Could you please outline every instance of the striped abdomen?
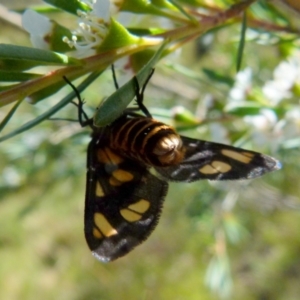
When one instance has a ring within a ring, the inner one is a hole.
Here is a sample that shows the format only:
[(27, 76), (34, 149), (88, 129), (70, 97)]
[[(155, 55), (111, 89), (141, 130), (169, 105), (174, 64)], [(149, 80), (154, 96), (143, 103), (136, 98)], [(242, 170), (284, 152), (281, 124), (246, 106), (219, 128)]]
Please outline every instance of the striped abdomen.
[(168, 166), (177, 164), (181, 162), (184, 156), (182, 142), (180, 136), (175, 132), (173, 128), (165, 124), (150, 118), (144, 117), (133, 117), (131, 118), (125, 117), (119, 119), (110, 126), (111, 133), (110, 136), (111, 137), (110, 144), (111, 148), (120, 151), (127, 156), (143, 162), (148, 165), (157, 166)]

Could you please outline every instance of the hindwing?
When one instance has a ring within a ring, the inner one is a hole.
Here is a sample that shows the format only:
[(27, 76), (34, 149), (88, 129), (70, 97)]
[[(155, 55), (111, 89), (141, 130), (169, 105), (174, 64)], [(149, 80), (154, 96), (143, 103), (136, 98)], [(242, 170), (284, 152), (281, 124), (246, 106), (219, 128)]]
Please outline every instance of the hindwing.
[(111, 149), (105, 135), (105, 130), (102, 130), (101, 137), (95, 135), (89, 145), (88, 152), (86, 203), (85, 201), (85, 236), (88, 244), (94, 256), (103, 261), (110, 261), (126, 254), (148, 237), (157, 224), (161, 211), (163, 201), (167, 192), (168, 185), (165, 181), (158, 178), (151, 174), (146, 166), (129, 158), (123, 156)]

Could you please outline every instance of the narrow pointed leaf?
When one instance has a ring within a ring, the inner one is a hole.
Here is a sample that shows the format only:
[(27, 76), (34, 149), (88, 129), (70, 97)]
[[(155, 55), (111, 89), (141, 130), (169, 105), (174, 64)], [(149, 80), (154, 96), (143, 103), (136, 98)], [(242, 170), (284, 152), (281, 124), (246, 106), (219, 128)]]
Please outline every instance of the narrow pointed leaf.
[[(120, 116), (125, 109), (133, 99), (135, 95), (135, 84), (134, 79), (131, 79), (114, 93), (101, 103), (94, 117), (94, 122), (95, 126), (101, 127), (106, 125), (110, 123)], [(146, 81), (151, 71), (151, 70), (159, 59), (166, 44), (163, 44), (155, 54), (143, 68), (138, 72), (136, 76), (141, 87)]]

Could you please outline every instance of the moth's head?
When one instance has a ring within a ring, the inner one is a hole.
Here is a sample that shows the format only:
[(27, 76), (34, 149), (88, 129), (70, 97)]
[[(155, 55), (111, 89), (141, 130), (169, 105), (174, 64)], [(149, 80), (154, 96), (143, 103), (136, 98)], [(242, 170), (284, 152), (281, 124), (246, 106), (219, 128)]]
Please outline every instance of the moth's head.
[(163, 166), (167, 166), (177, 164), (181, 162), (183, 158), (184, 154), (182, 141), (179, 135), (174, 132), (175, 133), (170, 133), (167, 135), (162, 136), (157, 142), (154, 148), (153, 149), (153, 154), (157, 156), (157, 158), (161, 164)]

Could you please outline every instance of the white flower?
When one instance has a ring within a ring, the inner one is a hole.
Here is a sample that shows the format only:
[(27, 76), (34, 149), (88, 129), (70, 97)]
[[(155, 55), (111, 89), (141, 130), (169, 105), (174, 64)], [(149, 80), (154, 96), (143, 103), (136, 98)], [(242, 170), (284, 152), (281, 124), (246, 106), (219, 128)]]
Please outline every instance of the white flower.
[(273, 105), (277, 105), (281, 101), (292, 96), (291, 90), (295, 84), (300, 82), (300, 67), (299, 52), (297, 58), (297, 52), (296, 55), (290, 58), (286, 61), (281, 62), (275, 69), (273, 74), (274, 78), (273, 80), (266, 82), (262, 90), (265, 96)]
[(257, 145), (261, 147), (267, 144), (270, 148), (274, 150), (278, 148), (280, 143), (278, 137), (279, 133), (278, 132), (279, 123), (276, 115), (272, 109), (265, 108), (260, 110), (260, 114), (253, 116), (245, 116), (243, 120), (251, 126), (251, 140)]
[(230, 91), (229, 96), (230, 99), (234, 101), (240, 101), (245, 100), (249, 90), (250, 90), (252, 81), (252, 69), (248, 67), (244, 70), (238, 72), (236, 76), (236, 80), (234, 86)]
[(39, 14), (32, 10), (28, 9), (23, 13), (22, 18), (22, 25), (25, 30), (30, 33), (30, 39), (33, 46), (37, 48), (42, 49), (48, 50), (49, 48), (49, 43), (46, 42), (46, 37), (51, 34), (53, 28), (53, 24), (48, 18), (44, 16)]
[(284, 148), (292, 147), (291, 146), (291, 141), (297, 141), (297, 148), (299, 144), (299, 143), (300, 127), (300, 108), (298, 107), (292, 107), (294, 108), (286, 112), (285, 117), (281, 120), (280, 125), (280, 127), (278, 131), (281, 137), (282, 143)]
[(260, 114), (253, 116), (245, 116), (244, 118), (245, 122), (249, 124), (255, 128), (256, 130), (263, 131), (268, 131), (273, 128), (276, 124), (278, 120), (277, 121), (277, 117), (273, 110), (264, 108), (266, 109), (260, 109)]
[(83, 2), (92, 10), (88, 12), (84, 12), (79, 9), (77, 13), (79, 17), (78, 24), (78, 29), (74, 31), (71, 40), (66, 37), (63, 38), (63, 41), (67, 43), (71, 48), (73, 47), (77, 50), (76, 57), (86, 57), (95, 54), (95, 49), (100, 46), (103, 40), (108, 32), (108, 28), (110, 21), (110, 15), (117, 11), (117, 7), (112, 3), (108, 0), (99, 0), (91, 1), (85, 0), (80, 2)]

